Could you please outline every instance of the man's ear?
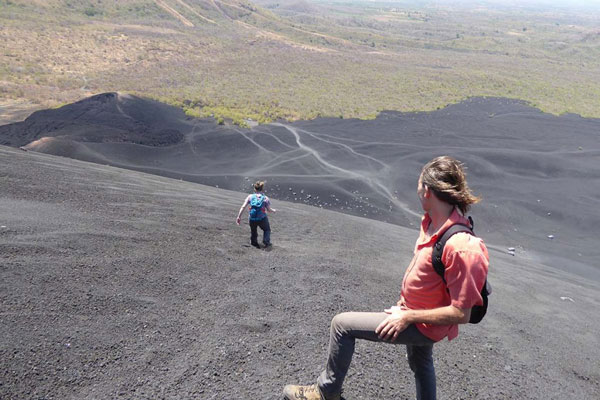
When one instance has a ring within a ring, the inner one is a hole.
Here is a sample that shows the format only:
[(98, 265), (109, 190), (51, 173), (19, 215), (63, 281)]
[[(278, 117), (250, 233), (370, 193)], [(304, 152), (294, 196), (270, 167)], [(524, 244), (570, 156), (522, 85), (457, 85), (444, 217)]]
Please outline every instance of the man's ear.
[(432, 193), (429, 187), (425, 184), (423, 184), (424, 190), (423, 194), (424, 198), (430, 198)]

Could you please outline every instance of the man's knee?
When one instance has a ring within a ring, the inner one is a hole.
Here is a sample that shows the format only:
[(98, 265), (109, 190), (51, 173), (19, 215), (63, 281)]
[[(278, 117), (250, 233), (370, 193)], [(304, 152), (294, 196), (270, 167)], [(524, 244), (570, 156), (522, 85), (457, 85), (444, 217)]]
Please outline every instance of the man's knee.
[(338, 313), (332, 320), (331, 323), (331, 329), (339, 334), (343, 334), (346, 330), (352, 319), (352, 313), (348, 312)]

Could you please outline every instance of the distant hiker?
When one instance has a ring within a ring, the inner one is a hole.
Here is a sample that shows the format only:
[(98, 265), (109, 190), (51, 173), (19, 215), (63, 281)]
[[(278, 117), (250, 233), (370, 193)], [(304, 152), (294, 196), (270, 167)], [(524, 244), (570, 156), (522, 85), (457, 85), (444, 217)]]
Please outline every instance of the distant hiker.
[(237, 216), (236, 223), (240, 225), (242, 215), (245, 208), (248, 207), (249, 213), (249, 223), (251, 231), (251, 243), (254, 247), (261, 248), (257, 240), (258, 236), (257, 228), (260, 227), (263, 232), (263, 244), (267, 247), (271, 246), (270, 235), (270, 227), (267, 212), (276, 212), (276, 210), (270, 207), (270, 199), (263, 193), (264, 189), (264, 181), (258, 181), (253, 185), (255, 193), (248, 196), (241, 207)]
[(415, 246), (413, 258), (404, 275), (399, 300), (395, 306), (380, 312), (349, 312), (336, 315), (331, 322), (330, 339), (326, 366), (314, 385), (306, 386), (287, 385), (284, 389), (285, 398), (291, 400), (337, 400), (341, 398), (342, 386), (351, 362), (356, 339), (406, 345), (408, 362), (415, 378), (417, 399), (436, 399), (436, 380), (433, 359), (433, 344), (446, 337), (451, 340), (458, 336), (458, 324), (469, 323), (472, 307), (483, 303), (481, 292), (486, 280), (489, 258), (487, 250), (482, 240), (466, 232), (456, 233), (446, 242), (441, 259), (445, 268), (445, 282), (434, 269), (432, 262), (433, 247), (437, 240), (447, 229), (456, 224), (472, 225), (464, 215), (472, 205), (480, 200), (472, 194), (467, 184), (462, 164), (451, 157), (444, 156), (435, 158), (424, 166), (418, 180), (417, 193), (424, 211), (420, 233)]

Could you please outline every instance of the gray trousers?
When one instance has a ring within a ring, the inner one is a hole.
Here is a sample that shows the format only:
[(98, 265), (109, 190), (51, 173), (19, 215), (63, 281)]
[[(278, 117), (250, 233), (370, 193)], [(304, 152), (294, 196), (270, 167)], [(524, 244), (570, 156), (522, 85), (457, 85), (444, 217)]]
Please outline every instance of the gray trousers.
[[(336, 315), (332, 320), (331, 324), (329, 350), (326, 368), (320, 375), (317, 382), (321, 391), (326, 395), (341, 393), (343, 383), (351, 363), (355, 345), (355, 339), (363, 339), (376, 342), (382, 341), (375, 332), (376, 327), (389, 315), (383, 312), (374, 313), (360, 312), (347, 312)], [(415, 376), (417, 400), (422, 400), (436, 399), (436, 380), (432, 354), (434, 342), (422, 334), (414, 325), (410, 325), (407, 329), (400, 333), (395, 341), (389, 343), (406, 345), (409, 365)]]

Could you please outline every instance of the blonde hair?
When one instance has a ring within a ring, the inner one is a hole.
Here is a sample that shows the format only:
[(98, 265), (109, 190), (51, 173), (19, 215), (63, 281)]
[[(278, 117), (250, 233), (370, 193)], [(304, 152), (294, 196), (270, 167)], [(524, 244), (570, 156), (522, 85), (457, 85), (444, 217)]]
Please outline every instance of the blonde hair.
[(253, 186), (255, 191), (258, 192), (262, 192), (264, 189), (265, 182), (263, 181), (257, 181)]
[(442, 156), (434, 158), (423, 167), (420, 178), (421, 182), (432, 190), (437, 198), (449, 204), (454, 205), (460, 209), (464, 215), (469, 209), (471, 205), (479, 202), (481, 198), (474, 195), (468, 186), (463, 165), (460, 161), (448, 156)]

